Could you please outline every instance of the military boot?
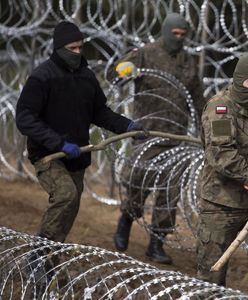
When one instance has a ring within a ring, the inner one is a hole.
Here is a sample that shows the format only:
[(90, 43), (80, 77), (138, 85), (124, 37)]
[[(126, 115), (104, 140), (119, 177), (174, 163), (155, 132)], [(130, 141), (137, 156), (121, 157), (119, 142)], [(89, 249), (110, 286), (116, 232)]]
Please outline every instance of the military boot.
[(123, 213), (120, 218), (118, 223), (116, 232), (114, 236), (114, 240), (115, 246), (118, 251), (123, 251), (127, 250), (128, 246), (130, 232), (133, 220), (128, 214), (124, 213)]
[(151, 260), (158, 263), (165, 264), (172, 264), (172, 258), (167, 254), (166, 253), (163, 248), (163, 241), (161, 240), (157, 237), (153, 235), (151, 235), (150, 242), (149, 244), (146, 252), (146, 256)]

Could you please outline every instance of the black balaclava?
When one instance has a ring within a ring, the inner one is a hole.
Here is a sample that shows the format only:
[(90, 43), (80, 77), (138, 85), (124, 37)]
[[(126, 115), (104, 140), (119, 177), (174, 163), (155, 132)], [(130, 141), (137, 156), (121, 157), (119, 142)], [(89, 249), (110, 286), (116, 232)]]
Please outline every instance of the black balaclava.
[(233, 101), (237, 103), (246, 109), (248, 109), (248, 88), (243, 86), (244, 81), (248, 80), (248, 53), (242, 55), (239, 60), (234, 71), (233, 76), (233, 84), (231, 90), (232, 95), (233, 97)]
[(82, 33), (76, 25), (70, 22), (66, 21), (62, 21), (55, 27), (53, 36), (53, 40), (54, 48), (58, 55), (65, 61), (69, 68), (73, 69), (73, 70), (77, 69), (80, 65), (81, 62), (82, 54), (78, 53), (74, 53), (74, 52), (67, 49), (64, 46), (70, 43), (78, 41), (83, 40), (83, 35)]
[(175, 36), (172, 32), (172, 29), (177, 28), (184, 29), (188, 31), (189, 27), (189, 26), (186, 20), (182, 16), (177, 13), (171, 13), (166, 16), (166, 17), (163, 23), (161, 31), (162, 31), (162, 36), (164, 40), (164, 44), (167, 51), (171, 54), (176, 54), (182, 49), (184, 40), (186, 38), (179, 38)]

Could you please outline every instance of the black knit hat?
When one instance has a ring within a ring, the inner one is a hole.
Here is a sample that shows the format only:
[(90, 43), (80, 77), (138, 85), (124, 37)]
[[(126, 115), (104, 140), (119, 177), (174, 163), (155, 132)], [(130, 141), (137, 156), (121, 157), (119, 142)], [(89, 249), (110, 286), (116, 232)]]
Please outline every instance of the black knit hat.
[(67, 44), (77, 41), (82, 40), (84, 37), (82, 33), (76, 25), (70, 22), (66, 21), (62, 21), (55, 27), (53, 35), (53, 39), (54, 49), (57, 49), (62, 47)]

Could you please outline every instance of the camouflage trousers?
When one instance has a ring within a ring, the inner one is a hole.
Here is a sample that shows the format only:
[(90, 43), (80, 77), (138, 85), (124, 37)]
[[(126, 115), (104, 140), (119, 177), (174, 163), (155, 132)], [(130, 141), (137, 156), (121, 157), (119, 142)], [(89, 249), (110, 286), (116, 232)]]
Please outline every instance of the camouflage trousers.
[[(149, 167), (149, 160), (150, 160), (156, 157), (164, 151), (171, 149), (169, 146), (153, 146), (145, 152), (140, 161), (140, 164), (148, 165), (148, 167), (141, 167), (127, 168), (124, 172), (124, 185), (126, 192), (125, 200), (121, 203), (121, 212), (130, 214), (134, 218), (139, 218), (143, 216), (145, 202), (154, 186), (154, 181), (159, 170), (152, 170), (146, 171)], [(176, 209), (179, 196), (178, 186), (176, 183), (176, 176), (171, 182), (169, 194), (166, 188), (166, 173), (162, 172), (159, 176), (159, 180), (156, 182), (157, 190), (155, 196), (155, 200), (152, 204), (152, 231), (162, 235), (173, 232), (176, 216)], [(170, 198), (168, 200), (168, 193)], [(173, 187), (173, 181), (175, 182)]]
[(69, 172), (60, 160), (55, 160), (48, 163), (44, 164), (39, 161), (34, 164), (36, 175), (42, 188), (49, 194), (49, 204), (43, 216), (39, 232), (39, 236), (45, 237), (51, 240), (56, 241), (63, 242), (71, 229), (79, 209), (81, 195), (83, 191), (83, 187), (84, 169), (76, 172)]
[(237, 235), (239, 231), (243, 228), (248, 219), (248, 209), (238, 209), (224, 206), (201, 199), (200, 206), (200, 220), (198, 226), (197, 249), (197, 266), (198, 270), (197, 274), (199, 279), (225, 286), (226, 282), (226, 274), (228, 266), (228, 262), (219, 272), (210, 272), (211, 267), (222, 255)]

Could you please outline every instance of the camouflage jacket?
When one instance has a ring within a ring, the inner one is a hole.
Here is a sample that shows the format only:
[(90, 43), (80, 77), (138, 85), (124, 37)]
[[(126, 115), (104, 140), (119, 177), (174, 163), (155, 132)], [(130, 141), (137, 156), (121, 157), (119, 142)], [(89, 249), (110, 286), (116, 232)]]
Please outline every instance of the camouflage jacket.
[(243, 188), (244, 183), (248, 184), (248, 111), (232, 101), (231, 89), (219, 93), (210, 99), (204, 109), (202, 117), (202, 132), (201, 136), (205, 152), (204, 157), (204, 165), (201, 183), (201, 197), (209, 201), (223, 205), (236, 208), (248, 208), (248, 192)]
[[(185, 97), (181, 95), (179, 90), (174, 86), (163, 80), (155, 76), (140, 76), (135, 79), (135, 93), (136, 95), (133, 107), (133, 118), (141, 118), (147, 116), (143, 122), (148, 130), (156, 130), (167, 131), (173, 133), (182, 134), (186, 133), (185, 128), (188, 124), (189, 111)], [(203, 97), (203, 91), (201, 83), (198, 77), (196, 57), (190, 55), (183, 50), (175, 56), (171, 56), (165, 49), (163, 45), (163, 41), (160, 37), (155, 43), (150, 43), (139, 49), (135, 49), (119, 60), (116, 65), (120, 62), (127, 61), (131, 61), (139, 68), (152, 69), (168, 73), (176, 77), (187, 88), (193, 99), (195, 108), (197, 112), (198, 116), (200, 116), (205, 103)], [(175, 122), (179, 123), (179, 126), (175, 125)], [(165, 99), (161, 101), (161, 97)]]

